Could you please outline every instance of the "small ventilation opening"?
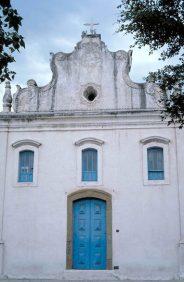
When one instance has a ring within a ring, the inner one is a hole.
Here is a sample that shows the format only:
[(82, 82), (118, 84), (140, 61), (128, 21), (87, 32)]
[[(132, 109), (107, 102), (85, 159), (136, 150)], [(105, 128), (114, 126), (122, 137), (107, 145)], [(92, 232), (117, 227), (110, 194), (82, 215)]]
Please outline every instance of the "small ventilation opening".
[(87, 97), (87, 98), (89, 101), (93, 101), (95, 99), (96, 95), (93, 93), (89, 93)]
[(94, 101), (97, 95), (97, 94), (96, 90), (92, 87), (91, 86), (87, 88), (84, 92), (84, 97), (90, 102)]

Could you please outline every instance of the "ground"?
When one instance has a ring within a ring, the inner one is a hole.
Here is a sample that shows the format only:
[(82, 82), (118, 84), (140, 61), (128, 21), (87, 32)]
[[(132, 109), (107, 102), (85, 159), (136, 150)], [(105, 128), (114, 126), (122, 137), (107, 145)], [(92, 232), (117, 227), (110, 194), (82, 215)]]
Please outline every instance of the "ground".
[[(63, 281), (68, 282), (75, 282), (88, 281), (103, 282), (107, 282), (116, 281), (114, 280), (68, 280), (52, 279), (0, 279), (0, 282), (31, 282), (59, 282)], [(182, 280), (135, 280), (122, 280), (121, 281), (126, 282), (174, 282), (178, 281), (180, 282), (184, 282), (183, 278)], [(118, 279), (116, 280), (119, 281), (121, 280)]]

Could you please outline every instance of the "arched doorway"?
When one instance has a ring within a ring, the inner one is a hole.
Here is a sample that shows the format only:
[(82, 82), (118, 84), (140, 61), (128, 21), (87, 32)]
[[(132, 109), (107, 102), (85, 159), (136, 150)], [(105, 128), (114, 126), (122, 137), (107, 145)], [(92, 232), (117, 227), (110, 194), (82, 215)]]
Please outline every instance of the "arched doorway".
[(84, 189), (73, 193), (68, 196), (67, 211), (67, 269), (112, 269), (112, 210), (111, 195), (108, 193), (100, 190), (92, 189)]
[(106, 203), (104, 200), (93, 198), (84, 198), (73, 202), (73, 240), (72, 238), (73, 246), (72, 263), (73, 269), (94, 269), (92, 270), (106, 269)]

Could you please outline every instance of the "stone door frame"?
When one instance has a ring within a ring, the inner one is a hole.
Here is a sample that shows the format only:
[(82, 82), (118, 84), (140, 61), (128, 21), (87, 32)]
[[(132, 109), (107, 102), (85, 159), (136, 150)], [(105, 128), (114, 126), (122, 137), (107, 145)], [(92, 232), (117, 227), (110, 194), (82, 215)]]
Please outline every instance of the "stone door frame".
[(72, 269), (73, 249), (73, 219), (72, 221), (73, 215), (73, 202), (80, 199), (87, 198), (95, 198), (103, 200), (106, 202), (106, 224), (107, 250), (107, 254), (106, 261), (107, 269), (110, 270), (112, 269), (112, 196), (108, 193), (104, 191), (95, 189), (81, 189), (68, 195), (67, 202), (67, 236), (66, 257), (66, 268), (68, 269)]

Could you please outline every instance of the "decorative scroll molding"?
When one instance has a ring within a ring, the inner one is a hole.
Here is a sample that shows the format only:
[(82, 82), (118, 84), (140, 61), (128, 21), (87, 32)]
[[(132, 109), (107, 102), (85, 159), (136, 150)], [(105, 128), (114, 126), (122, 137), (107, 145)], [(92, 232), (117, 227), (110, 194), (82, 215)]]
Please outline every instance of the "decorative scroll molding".
[(145, 83), (137, 83), (132, 81), (128, 73), (127, 72), (123, 72), (122, 76), (124, 81), (125, 81), (125, 82), (130, 88), (141, 89), (145, 89)]
[(53, 111), (54, 107), (55, 95), (55, 91), (58, 74), (55, 62), (56, 55), (52, 54), (51, 55), (50, 65), (52, 73), (52, 78), (50, 82), (46, 85), (42, 87), (39, 87), (34, 79), (31, 79), (27, 81), (27, 87), (25, 88), (21, 88), (18, 84), (17, 87), (17, 91), (14, 93), (13, 98), (13, 108), (16, 113), (23, 112), (30, 112), (49, 111)]
[(140, 89), (144, 89), (145, 85), (145, 83), (137, 83), (132, 81), (129, 75), (130, 69), (131, 71), (132, 61), (132, 52), (133, 54), (132, 50), (129, 50), (126, 54), (126, 64), (125, 71), (124, 69), (122, 75), (123, 79), (127, 85), (128, 86), (131, 88)]
[(166, 138), (158, 136), (152, 136), (150, 137), (145, 138), (139, 141), (141, 142), (141, 143), (145, 145), (146, 144), (153, 142), (156, 142), (165, 144), (169, 144), (170, 142), (170, 140)]
[(87, 143), (95, 144), (100, 146), (104, 144), (104, 141), (102, 140), (91, 137), (87, 138), (84, 138), (77, 141), (75, 143), (76, 146), (80, 146)]
[(20, 140), (13, 143), (12, 146), (14, 148), (18, 148), (18, 147), (27, 145), (37, 147), (37, 148), (42, 144), (38, 142), (33, 140), (26, 139), (24, 140)]

